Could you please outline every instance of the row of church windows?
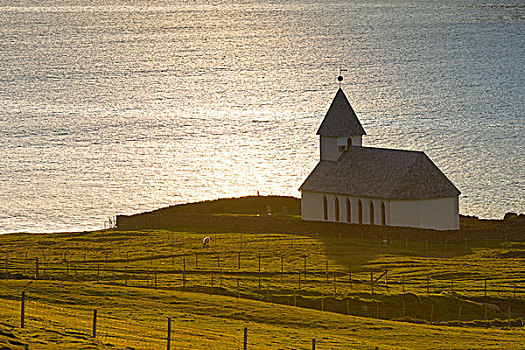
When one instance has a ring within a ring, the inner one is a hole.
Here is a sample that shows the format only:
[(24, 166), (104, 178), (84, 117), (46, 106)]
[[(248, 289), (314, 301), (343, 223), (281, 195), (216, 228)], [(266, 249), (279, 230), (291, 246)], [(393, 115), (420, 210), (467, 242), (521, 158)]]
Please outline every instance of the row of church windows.
[[(369, 206), (369, 212), (370, 224), (375, 225), (375, 210), (373, 201), (370, 201)], [(347, 222), (350, 223), (352, 222), (351, 204), (349, 199), (347, 197), (346, 202), (346, 214)], [(358, 198), (358, 218), (357, 223), (362, 224), (363, 222), (363, 208), (362, 201)], [(386, 225), (386, 214), (385, 203), (381, 201), (381, 210), (380, 225)], [(340, 209), (339, 200), (336, 196), (334, 205), (335, 207), (335, 221), (340, 221)], [(328, 220), (328, 201), (326, 196), (323, 196), (324, 220)]]

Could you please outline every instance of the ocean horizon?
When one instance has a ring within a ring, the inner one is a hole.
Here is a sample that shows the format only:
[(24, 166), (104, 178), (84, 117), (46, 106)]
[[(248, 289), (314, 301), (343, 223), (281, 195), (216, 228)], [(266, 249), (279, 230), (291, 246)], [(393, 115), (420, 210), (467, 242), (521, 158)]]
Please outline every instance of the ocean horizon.
[(508, 0), (450, 0), (430, 3), (414, 0), (345, 1), (341, 0), (207, 1), (93, 1), (88, 4), (78, 1), (2, 1), (0, 5), (0, 233), (84, 231), (103, 228), (108, 218), (120, 214), (133, 214), (181, 203), (249, 195), (300, 195), (298, 188), (319, 160), (319, 140), (316, 132), (339, 86), (336, 79), (342, 68), (342, 87), (365, 130), (363, 146), (424, 151), (460, 191), (460, 214), (501, 220), (506, 212), (525, 213), (524, 149), (525, 141), (525, 3)]

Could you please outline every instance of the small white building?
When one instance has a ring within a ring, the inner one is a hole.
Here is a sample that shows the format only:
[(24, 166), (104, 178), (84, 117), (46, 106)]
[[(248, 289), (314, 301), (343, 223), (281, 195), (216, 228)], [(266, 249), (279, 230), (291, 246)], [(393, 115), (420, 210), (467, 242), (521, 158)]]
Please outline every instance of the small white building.
[(301, 186), (301, 212), (303, 220), (326, 221), (365, 224), (428, 228), (442, 230), (459, 229), (459, 191), (453, 184), (423, 152), (366, 147), (362, 147), (362, 137), (365, 132), (343, 91), (339, 89), (328, 111), (317, 132), (320, 137), (320, 161)]

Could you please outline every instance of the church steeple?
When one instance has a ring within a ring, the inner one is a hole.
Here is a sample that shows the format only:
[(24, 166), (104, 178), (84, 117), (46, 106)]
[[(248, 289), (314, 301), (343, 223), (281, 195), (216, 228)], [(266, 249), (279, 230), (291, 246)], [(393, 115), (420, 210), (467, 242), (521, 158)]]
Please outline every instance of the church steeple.
[(362, 136), (366, 134), (347, 98), (342, 89), (339, 88), (316, 134), (320, 136), (321, 160), (329, 160), (336, 161), (350, 146), (362, 146)]

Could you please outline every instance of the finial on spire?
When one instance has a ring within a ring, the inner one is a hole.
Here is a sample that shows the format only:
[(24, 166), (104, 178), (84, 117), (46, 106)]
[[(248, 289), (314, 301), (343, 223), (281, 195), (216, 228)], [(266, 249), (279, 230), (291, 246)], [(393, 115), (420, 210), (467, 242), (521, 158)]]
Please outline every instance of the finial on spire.
[(349, 71), (346, 69), (340, 68), (339, 71), (339, 77), (338, 75), (337, 79), (339, 83), (339, 88), (341, 88), (342, 83), (343, 79), (342, 72), (345, 71)]

